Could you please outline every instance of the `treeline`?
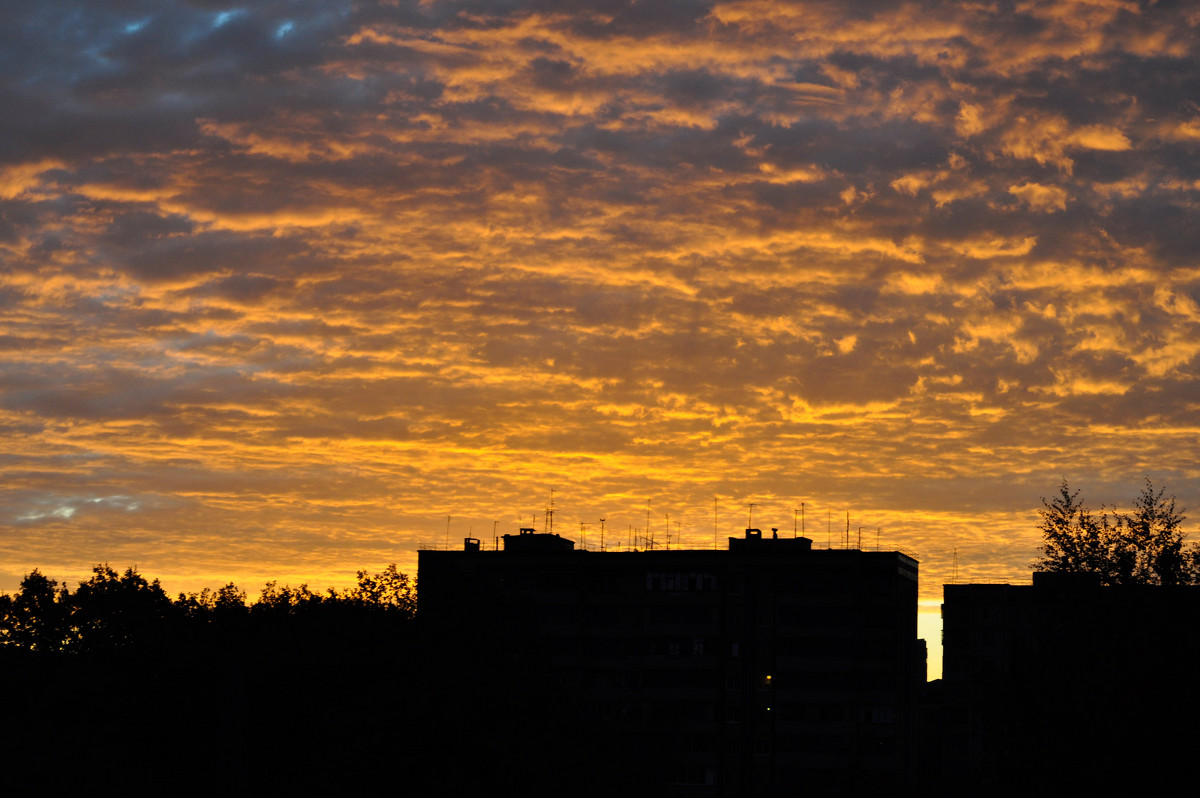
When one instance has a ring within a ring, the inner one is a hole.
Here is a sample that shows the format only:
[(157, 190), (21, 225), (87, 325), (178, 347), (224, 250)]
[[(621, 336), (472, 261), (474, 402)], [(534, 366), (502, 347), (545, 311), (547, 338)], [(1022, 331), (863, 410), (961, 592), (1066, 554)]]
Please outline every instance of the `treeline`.
[(1134, 498), (1130, 511), (1103, 506), (1097, 511), (1092, 510), (1063, 479), (1056, 496), (1049, 500), (1043, 498), (1040, 529), (1043, 538), (1035, 568), (1042, 571), (1089, 574), (1104, 586), (1158, 585), (1163, 586), (1200, 585), (1200, 543), (1187, 544), (1183, 524), (1186, 519), (1174, 496), (1167, 496), (1165, 488), (1156, 489), (1147, 475), (1142, 491)]
[(156, 579), (150, 582), (133, 567), (120, 574), (107, 564), (94, 566), (92, 576), (73, 590), (35, 570), (23, 579), (15, 595), (0, 594), (0, 647), (44, 654), (97, 652), (183, 642), (188, 636), (218, 630), (230, 633), (244, 631), (248, 624), (275, 626), (315, 621), (320, 616), (354, 624), (370, 619), (393, 627), (412, 621), (416, 610), (415, 584), (392, 563), (380, 573), (358, 572), (355, 587), (314, 592), (305, 583), (296, 588), (269, 581), (255, 601), (247, 603), (247, 594), (231, 582), (215, 591), (207, 588), (198, 593), (180, 593), (172, 601)]

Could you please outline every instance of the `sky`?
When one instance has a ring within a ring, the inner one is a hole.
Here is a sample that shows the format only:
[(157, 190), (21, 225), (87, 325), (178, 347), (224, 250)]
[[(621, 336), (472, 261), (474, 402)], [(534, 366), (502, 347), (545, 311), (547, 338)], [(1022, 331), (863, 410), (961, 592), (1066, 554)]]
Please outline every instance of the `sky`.
[(936, 611), (945, 581), (1027, 580), (1039, 540), (1037, 510), (1065, 478), (1093, 505), (1130, 503), (1148, 475), (1186, 506), (1200, 507), (1200, 7), (1172, 2), (519, 2), (33, 2), (7, 0), (0, 18), (0, 590), (13, 590), (32, 568), (72, 582), (100, 562), (137, 567), (175, 592), (236, 581), (253, 593), (265, 580), (339, 586), (391, 562), (414, 572), (417, 550), (543, 526), (553, 490), (554, 530), (590, 548), (605, 545), (710, 546), (752, 524), (791, 535), (800, 524), (818, 546), (860, 545), (913, 552), (920, 560), (923, 609)]

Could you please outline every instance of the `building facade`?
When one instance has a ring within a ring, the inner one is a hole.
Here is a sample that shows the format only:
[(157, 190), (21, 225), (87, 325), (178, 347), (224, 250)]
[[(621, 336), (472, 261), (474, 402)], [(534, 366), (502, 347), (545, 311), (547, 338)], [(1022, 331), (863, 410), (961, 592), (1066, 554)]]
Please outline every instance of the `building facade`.
[(461, 551), (419, 552), (419, 619), (428, 626), (451, 630), (579, 698), (570, 708), (645, 762), (644, 772), (670, 796), (761, 796), (793, 794), (799, 789), (827, 795), (876, 793), (908, 779), (911, 764), (916, 689), (924, 680), (924, 645), (916, 638), (917, 560), (903, 553), (813, 549), (809, 538), (767, 536), (755, 529), (729, 541), (728, 550), (581, 551), (563, 537), (526, 530), (504, 537), (503, 550), (488, 551), (469, 538)]
[(932, 740), (945, 793), (1010, 795), (1014, 791), (1032, 795), (1157, 793), (1167, 791), (1178, 777), (1190, 778), (1196, 736), (1189, 727), (1200, 705), (1191, 683), (1200, 665), (1200, 587), (1102, 586), (1092, 574), (1034, 573), (1032, 584), (953, 584), (944, 586), (943, 620), (944, 670), (937, 738)]

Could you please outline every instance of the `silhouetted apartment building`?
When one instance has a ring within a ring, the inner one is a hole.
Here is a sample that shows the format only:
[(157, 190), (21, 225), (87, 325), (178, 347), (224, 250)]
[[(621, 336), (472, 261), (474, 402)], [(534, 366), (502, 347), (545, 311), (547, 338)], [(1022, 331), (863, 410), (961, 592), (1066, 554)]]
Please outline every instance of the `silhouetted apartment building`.
[(956, 584), (944, 585), (943, 624), (944, 662), (939, 739), (930, 741), (946, 793), (1007, 794), (1017, 788), (1024, 794), (1154, 794), (1167, 789), (1173, 776), (1185, 775), (1194, 756), (1196, 711), (1200, 706), (1193, 683), (1200, 666), (1200, 587), (1103, 587), (1087, 574), (1034, 573), (1032, 585)]
[(917, 561), (904, 553), (814, 549), (807, 537), (775, 538), (748, 528), (743, 538), (730, 538), (728, 550), (581, 551), (568, 539), (524, 529), (517, 535), (505, 535), (501, 551), (481, 550), (478, 540), (468, 539), (462, 551), (421, 551), (418, 557), (421, 623), (476, 641), (475, 652), (543, 676), (546, 686), (576, 697), (572, 710), (620, 746), (621, 756), (640, 757), (656, 794), (686, 796), (839, 795), (890, 792), (908, 778), (912, 755), (915, 693), (925, 677), (924, 646), (916, 637)]

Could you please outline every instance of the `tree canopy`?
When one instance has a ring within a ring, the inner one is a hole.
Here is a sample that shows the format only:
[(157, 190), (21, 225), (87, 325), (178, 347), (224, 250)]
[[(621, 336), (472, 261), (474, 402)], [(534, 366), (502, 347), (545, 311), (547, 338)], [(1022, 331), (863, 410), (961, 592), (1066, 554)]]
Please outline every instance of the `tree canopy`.
[(246, 593), (231, 582), (215, 591), (207, 588), (198, 593), (181, 594), (172, 602), (156, 580), (149, 581), (132, 566), (120, 574), (107, 564), (95, 565), (89, 579), (81, 581), (74, 592), (35, 569), (25, 577), (15, 595), (0, 594), (0, 649), (36, 652), (92, 652), (122, 649), (163, 638), (167, 633), (185, 634), (186, 628), (215, 627), (233, 629), (248, 617), (273, 622), (320, 614), (332, 621), (335, 615), (343, 625), (349, 616), (373, 615), (404, 621), (414, 617), (416, 605), (415, 587), (407, 575), (399, 572), (394, 564), (375, 574), (359, 570), (355, 587), (314, 592), (305, 583), (295, 588), (269, 581), (255, 602), (248, 604)]
[(1182, 525), (1186, 519), (1173, 496), (1167, 496), (1165, 488), (1156, 489), (1148, 476), (1143, 489), (1134, 500), (1130, 512), (1102, 506), (1098, 512), (1090, 509), (1064, 479), (1056, 496), (1049, 500), (1043, 498), (1040, 529), (1044, 538), (1035, 567), (1044, 571), (1094, 574), (1103, 585), (1175, 585), (1200, 583), (1200, 547), (1195, 544), (1185, 549)]

